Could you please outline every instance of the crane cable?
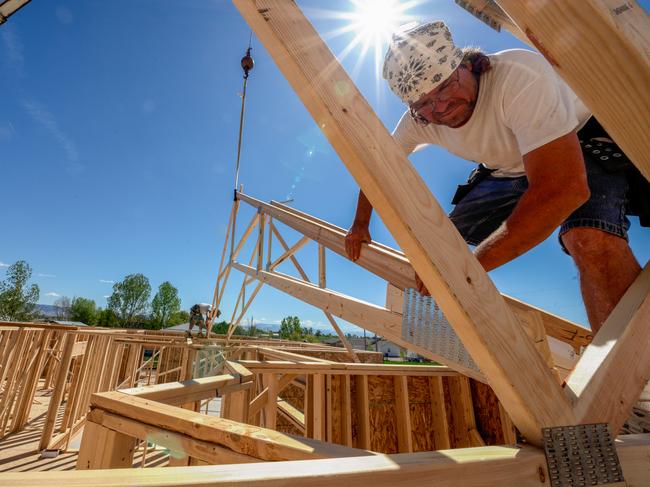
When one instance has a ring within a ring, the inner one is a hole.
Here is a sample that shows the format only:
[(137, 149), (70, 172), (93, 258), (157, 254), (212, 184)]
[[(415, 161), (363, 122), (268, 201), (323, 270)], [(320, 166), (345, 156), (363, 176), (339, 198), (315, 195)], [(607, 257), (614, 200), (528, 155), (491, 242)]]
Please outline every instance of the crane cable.
[(240, 64), (244, 72), (243, 80), (242, 101), (241, 107), (238, 139), (238, 143), (236, 164), (235, 183), (234, 187), (235, 191), (235, 201), (236, 199), (236, 192), (238, 187), (242, 142), (244, 124), (245, 104), (246, 98), (247, 84), (250, 71), (254, 68), (254, 61), (250, 54), (252, 49), (252, 31), (251, 31), (248, 48), (245, 55), (241, 60)]
[[(239, 176), (242, 144), (247, 86), (248, 79), (250, 72), (254, 66), (254, 61), (251, 56), (252, 44), (252, 30), (249, 39), (249, 44), (245, 56), (241, 59), (240, 64), (244, 72), (243, 79), (242, 101), (241, 106), (237, 153), (236, 164), (234, 190), (233, 194), (234, 202), (237, 208), (237, 196), (239, 181)], [(231, 233), (230, 254), (230, 263), (232, 263), (235, 244), (235, 235), (237, 211), (235, 210), (233, 218)]]

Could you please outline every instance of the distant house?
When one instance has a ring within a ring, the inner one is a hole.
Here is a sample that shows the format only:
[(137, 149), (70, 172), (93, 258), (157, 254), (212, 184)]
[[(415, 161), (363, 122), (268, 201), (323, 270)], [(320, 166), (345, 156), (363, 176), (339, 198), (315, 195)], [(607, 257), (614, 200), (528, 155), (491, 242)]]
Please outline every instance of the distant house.
[[(414, 352), (409, 351), (389, 341), (382, 338), (368, 337), (364, 339), (363, 337), (347, 337), (348, 341), (353, 349), (361, 350), (365, 350), (367, 345), (367, 350), (381, 352), (386, 358), (395, 358), (402, 357), (402, 353), (405, 352), (406, 357), (415, 359), (420, 356)], [(323, 341), (323, 343), (331, 346), (342, 347), (341, 340), (337, 337), (333, 337)]]
[(43, 320), (37, 320), (37, 321), (45, 323), (60, 325), (75, 326), (90, 326), (82, 322), (74, 321), (61, 320), (51, 319), (45, 319)]
[(170, 327), (166, 328), (165, 327), (165, 331), (176, 331), (185, 332), (189, 331), (189, 322), (185, 323), (184, 323)]

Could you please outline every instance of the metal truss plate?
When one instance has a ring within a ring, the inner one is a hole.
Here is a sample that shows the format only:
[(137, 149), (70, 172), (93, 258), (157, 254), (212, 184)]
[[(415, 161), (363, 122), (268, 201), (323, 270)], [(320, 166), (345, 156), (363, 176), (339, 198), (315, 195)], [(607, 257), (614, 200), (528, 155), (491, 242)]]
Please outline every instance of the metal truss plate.
[(551, 487), (577, 487), (609, 484), (623, 481), (622, 471), (615, 447), (606, 423), (598, 424), (578, 425), (543, 428), (544, 447), (546, 455)]
[(431, 296), (421, 296), (414, 288), (405, 289), (403, 307), (402, 330), (402, 338), (407, 341), (430, 351), (441, 357), (446, 358), (450, 363), (454, 363), (473, 370), (479, 371), (478, 367), (471, 357), (455, 332)]

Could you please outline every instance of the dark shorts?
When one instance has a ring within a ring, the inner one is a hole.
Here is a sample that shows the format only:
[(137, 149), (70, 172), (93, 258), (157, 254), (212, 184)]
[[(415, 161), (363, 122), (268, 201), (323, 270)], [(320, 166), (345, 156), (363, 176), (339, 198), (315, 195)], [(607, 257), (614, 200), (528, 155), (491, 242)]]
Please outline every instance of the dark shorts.
[[(469, 245), (477, 245), (496, 230), (509, 216), (529, 185), (525, 176), (514, 178), (500, 178), (488, 176), (473, 188), (454, 208), (450, 214), (450, 218)], [(628, 181), (624, 172), (607, 172), (602, 165), (586, 158), (586, 169), (591, 196), (587, 202), (570, 215), (561, 225), (559, 235), (562, 248), (561, 236), (570, 229), (580, 227), (595, 228), (628, 240), (627, 233), (630, 223), (626, 216), (626, 196), (628, 189)]]
[(191, 330), (194, 326), (199, 326), (199, 328), (207, 327), (204, 318), (200, 315), (191, 315), (189, 321), (189, 326)]

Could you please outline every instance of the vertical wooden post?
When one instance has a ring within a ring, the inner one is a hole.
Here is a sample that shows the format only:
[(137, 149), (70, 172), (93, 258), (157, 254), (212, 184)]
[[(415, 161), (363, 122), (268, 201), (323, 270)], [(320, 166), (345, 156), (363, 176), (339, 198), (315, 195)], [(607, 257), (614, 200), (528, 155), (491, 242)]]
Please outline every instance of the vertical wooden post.
[(270, 215), (267, 217), (268, 221), (268, 227), (269, 225), (268, 236), (267, 256), (266, 271), (271, 270), (272, 256), (272, 242), (273, 234), (272, 230), (273, 220)]
[(267, 217), (262, 213), (260, 208), (259, 210), (260, 214), (260, 219), (258, 231), (259, 231), (258, 236), (257, 261), (257, 270), (262, 271), (264, 248), (264, 235), (265, 225)]
[(319, 276), (319, 287), (326, 288), (326, 248), (322, 244), (318, 244), (318, 254)]
[(395, 411), (397, 422), (398, 450), (400, 453), (409, 452), (413, 452), (412, 431), (408, 392), (408, 384), (406, 375), (399, 375), (394, 377), (395, 405)]
[(41, 331), (41, 341), (39, 346), (38, 355), (35, 365), (31, 370), (23, 395), (23, 403), (19, 409), (19, 414), (16, 418), (16, 423), (12, 431), (20, 431), (28, 420), (35, 393), (37, 389), (38, 383), (43, 371), (48, 354), (47, 348), (53, 333), (51, 330)]
[(250, 388), (245, 389), (227, 394), (229, 398), (229, 414), (228, 419), (244, 423), (248, 422), (249, 403), (250, 399), (249, 396)]
[(314, 383), (312, 374), (307, 374), (305, 377), (305, 402), (304, 406), (305, 428), (305, 436), (309, 438), (314, 438), (314, 404), (313, 393)]
[(267, 388), (268, 392), (268, 398), (264, 410), (264, 427), (266, 428), (275, 430), (277, 422), (277, 411), (278, 389), (278, 381), (277, 374), (273, 373), (263, 373), (263, 387)]
[(313, 374), (313, 389), (312, 393), (313, 405), (313, 438), (319, 440), (325, 440), (326, 415), (325, 378), (323, 374)]
[(371, 448), (369, 411), (369, 399), (368, 376), (364, 375), (354, 375), (356, 390), (357, 427), (357, 448), (366, 449), (366, 450)]
[(76, 470), (82, 470), (128, 468), (132, 467), (136, 439), (126, 435), (109, 429), (91, 421), (87, 421), (84, 427), (84, 431), (77, 461)]
[(353, 447), (352, 436), (352, 421), (351, 386), (351, 376), (347, 374), (341, 376), (342, 397), (341, 418), (343, 444), (349, 447)]
[(464, 376), (457, 377), (450, 377), (448, 380), (452, 409), (452, 414), (453, 428), (455, 439), (455, 448), (460, 448), (478, 446), (483, 446), (477, 431), (473, 407), (471, 391), (468, 378)]
[[(338, 413), (340, 408), (334, 405), (334, 386), (333, 381), (337, 380), (330, 374), (326, 374), (325, 378), (325, 440), (328, 442), (335, 442), (333, 429), (334, 425), (333, 417)], [(335, 433), (340, 434), (340, 431)]]
[(58, 412), (65, 390), (65, 385), (67, 381), (68, 370), (70, 366), (74, 344), (76, 339), (76, 334), (72, 332), (67, 332), (64, 339), (62, 356), (59, 365), (58, 373), (55, 382), (47, 413), (46, 419), (39, 445), (39, 451), (47, 448), (54, 429)]
[(444, 389), (441, 377), (429, 377), (429, 387), (433, 425), (432, 425), (435, 449), (438, 450), (450, 448), (449, 431), (449, 427), (447, 419), (444, 396)]

